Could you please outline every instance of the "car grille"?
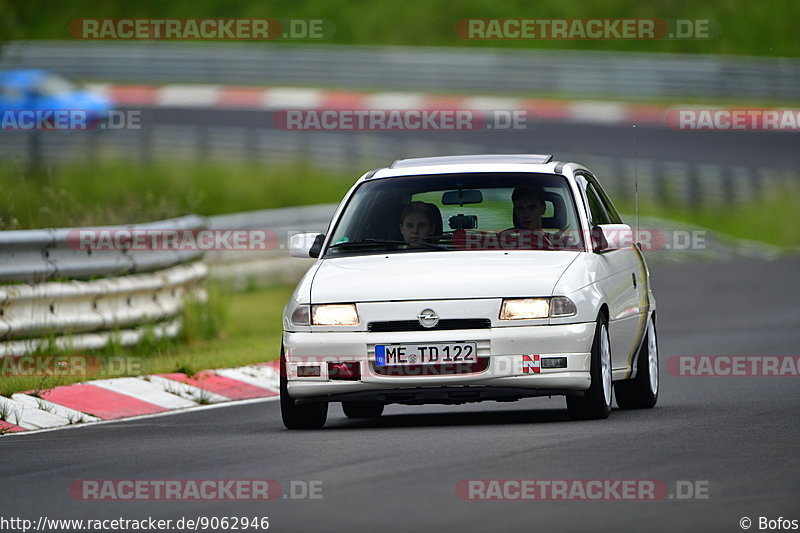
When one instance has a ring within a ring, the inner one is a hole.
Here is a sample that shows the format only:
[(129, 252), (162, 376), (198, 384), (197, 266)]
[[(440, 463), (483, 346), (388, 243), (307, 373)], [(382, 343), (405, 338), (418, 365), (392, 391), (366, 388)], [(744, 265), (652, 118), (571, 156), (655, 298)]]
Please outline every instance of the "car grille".
[(388, 332), (411, 331), (461, 330), (462, 329), (486, 329), (491, 327), (491, 321), (488, 319), (443, 319), (438, 322), (436, 326), (431, 328), (426, 328), (421, 325), (418, 320), (387, 321), (377, 322), (370, 322), (367, 327), (369, 332)]

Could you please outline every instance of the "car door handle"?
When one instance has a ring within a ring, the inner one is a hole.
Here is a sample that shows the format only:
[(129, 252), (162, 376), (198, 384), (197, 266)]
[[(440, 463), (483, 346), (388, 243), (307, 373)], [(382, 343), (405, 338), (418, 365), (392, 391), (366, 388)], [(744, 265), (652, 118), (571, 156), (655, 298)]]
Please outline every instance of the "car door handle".
[(633, 288), (635, 289), (637, 286), (636, 276), (635, 273), (632, 273)]

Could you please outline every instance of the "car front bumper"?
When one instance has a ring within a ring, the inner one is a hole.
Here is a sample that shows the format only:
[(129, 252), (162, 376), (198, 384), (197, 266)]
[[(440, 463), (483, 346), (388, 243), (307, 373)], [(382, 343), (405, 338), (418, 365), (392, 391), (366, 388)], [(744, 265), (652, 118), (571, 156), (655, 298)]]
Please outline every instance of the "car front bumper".
[[(595, 322), (578, 324), (498, 327), (483, 329), (378, 333), (353, 331), (341, 332), (284, 332), (283, 340), (286, 357), (289, 396), (300, 401), (381, 401), (389, 403), (456, 403), (487, 400), (511, 400), (523, 397), (557, 394), (579, 394), (590, 386), (590, 353), (595, 331)], [(380, 375), (373, 367), (376, 344), (416, 344), (476, 341), (479, 357), (486, 358), (486, 368), (477, 372), (429, 375)], [(361, 376), (356, 380), (329, 379), (328, 362), (357, 362)], [(540, 368), (538, 372), (523, 368), (523, 355), (535, 355), (541, 358), (566, 357), (566, 368)], [(319, 376), (298, 377), (298, 367), (319, 366)]]

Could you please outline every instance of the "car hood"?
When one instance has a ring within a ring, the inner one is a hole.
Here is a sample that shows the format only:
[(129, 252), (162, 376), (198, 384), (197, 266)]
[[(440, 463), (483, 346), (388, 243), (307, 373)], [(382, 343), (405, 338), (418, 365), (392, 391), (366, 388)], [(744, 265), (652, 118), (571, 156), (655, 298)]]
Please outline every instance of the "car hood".
[(566, 269), (580, 253), (575, 251), (512, 251), (508, 252), (486, 251), (453, 251), (449, 252), (417, 252), (365, 255), (327, 259), (322, 261), (313, 279), (311, 290), (311, 303), (361, 302), (368, 301), (515, 297), (526, 296), (550, 296), (556, 283)]

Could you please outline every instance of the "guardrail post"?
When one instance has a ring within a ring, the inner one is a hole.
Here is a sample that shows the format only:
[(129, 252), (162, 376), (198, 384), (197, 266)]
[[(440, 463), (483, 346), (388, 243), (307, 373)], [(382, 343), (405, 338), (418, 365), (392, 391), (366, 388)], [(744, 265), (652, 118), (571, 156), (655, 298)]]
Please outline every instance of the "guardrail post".
[(86, 136), (86, 151), (88, 164), (93, 167), (96, 165), (99, 158), (100, 146), (100, 132), (95, 130), (85, 132)]
[(763, 176), (761, 172), (757, 169), (750, 167), (748, 169), (752, 193), (752, 199), (755, 200), (760, 199), (763, 193)]
[(722, 168), (720, 177), (723, 201), (726, 205), (731, 206), (736, 203), (734, 180), (731, 169), (728, 165)]
[(40, 131), (33, 131), (27, 134), (28, 148), (28, 152), (27, 169), (29, 173), (36, 174), (43, 167), (42, 154), (42, 139)]
[(151, 128), (145, 127), (140, 130), (138, 137), (139, 141), (138, 145), (139, 151), (139, 158), (142, 163), (149, 166), (153, 163), (153, 133)]
[(701, 175), (698, 171), (697, 164), (693, 163), (690, 163), (686, 174), (688, 181), (687, 185), (688, 195), (688, 205), (692, 208), (700, 208), (704, 202), (702, 197), (703, 191), (701, 180)]
[(618, 198), (621, 203), (628, 203), (633, 195), (633, 174), (628, 174), (623, 158), (614, 158), (611, 163), (611, 174), (609, 183), (613, 185), (614, 195)]
[(207, 127), (203, 126), (197, 126), (195, 133), (195, 152), (198, 160), (207, 160), (209, 156), (210, 145), (209, 140), (209, 132)]
[(259, 159), (259, 130), (253, 127), (245, 127), (244, 130), (244, 142), (243, 140), (244, 157), (249, 163), (254, 164), (258, 163)]
[(668, 170), (662, 161), (656, 161), (653, 165), (655, 170), (654, 173), (654, 187), (657, 200), (663, 205), (667, 206), (673, 204), (668, 184), (669, 181)]

